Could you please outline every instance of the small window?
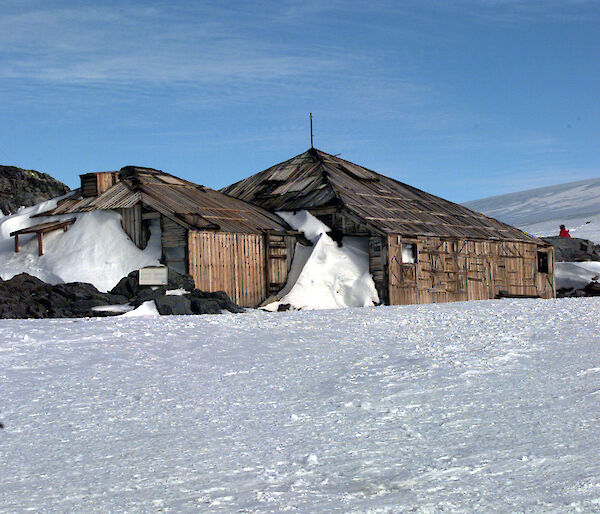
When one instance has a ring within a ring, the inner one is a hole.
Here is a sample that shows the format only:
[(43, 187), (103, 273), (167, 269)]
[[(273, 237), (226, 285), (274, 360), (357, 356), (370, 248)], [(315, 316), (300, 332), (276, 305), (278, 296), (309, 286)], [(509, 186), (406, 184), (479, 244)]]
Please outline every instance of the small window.
[(410, 244), (402, 243), (402, 264), (412, 264), (417, 262), (417, 248), (416, 244)]
[(538, 270), (539, 273), (547, 273), (549, 272), (548, 263), (548, 253), (546, 252), (538, 252), (537, 254)]

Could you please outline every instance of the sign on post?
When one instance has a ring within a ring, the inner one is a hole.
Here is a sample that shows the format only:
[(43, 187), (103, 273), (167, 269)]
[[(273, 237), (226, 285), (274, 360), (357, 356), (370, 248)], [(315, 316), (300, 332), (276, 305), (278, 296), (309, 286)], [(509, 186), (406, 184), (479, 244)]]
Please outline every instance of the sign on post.
[(149, 266), (151, 267), (146, 267), (139, 270), (139, 286), (153, 286), (168, 285), (168, 268), (165, 266)]

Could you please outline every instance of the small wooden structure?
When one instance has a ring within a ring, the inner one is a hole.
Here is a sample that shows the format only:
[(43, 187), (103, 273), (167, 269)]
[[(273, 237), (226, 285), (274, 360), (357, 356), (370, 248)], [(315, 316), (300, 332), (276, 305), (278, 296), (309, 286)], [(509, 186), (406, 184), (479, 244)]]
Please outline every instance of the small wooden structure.
[(54, 215), (105, 209), (121, 213), (123, 229), (140, 249), (146, 248), (150, 235), (150, 225), (154, 219), (160, 225), (161, 233), (162, 262), (177, 271), (189, 273), (194, 279), (197, 287), (204, 291), (224, 291), (239, 305), (253, 307), (260, 305), (268, 296), (279, 291), (285, 284), (294, 253), (296, 235), (284, 221), (276, 215), (261, 208), (238, 199), (151, 168), (128, 166), (117, 172), (90, 173), (81, 175), (82, 187), (69, 198), (62, 200), (55, 209), (42, 215)]
[(527, 296), (550, 298), (555, 297), (553, 248), (544, 241), (496, 220), (316, 149), (312, 148), (302, 154), (225, 188), (225, 193), (273, 211), (307, 210), (327, 224), (336, 234), (368, 238), (370, 270), (382, 303), (403, 304), (488, 299), (503, 296)]
[(69, 226), (75, 222), (74, 218), (65, 220), (48, 222), (36, 225), (9, 233), (11, 237), (15, 236), (15, 253), (19, 253), (19, 236), (27, 234), (37, 234), (38, 248), (38, 255), (43, 256), (43, 234), (53, 231), (61, 229), (66, 232)]

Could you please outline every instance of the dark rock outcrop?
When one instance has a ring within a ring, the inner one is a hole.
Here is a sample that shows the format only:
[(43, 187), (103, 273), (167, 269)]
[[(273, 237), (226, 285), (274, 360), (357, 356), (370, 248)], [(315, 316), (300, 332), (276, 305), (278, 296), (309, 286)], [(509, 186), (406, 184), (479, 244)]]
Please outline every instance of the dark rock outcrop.
[(127, 303), (127, 299), (122, 296), (99, 292), (93, 285), (85, 283), (71, 283), (54, 285), (48, 284), (26, 273), (22, 273), (6, 281), (0, 280), (0, 318), (65, 318), (104, 315), (99, 312), (92, 311), (93, 307)]
[[(131, 304), (134, 308), (147, 301), (153, 300), (160, 314), (168, 315), (218, 314), (225, 310), (236, 314), (245, 311), (232, 301), (225, 292), (203, 292), (193, 288), (193, 279), (187, 275), (182, 275), (169, 269), (169, 286), (154, 288), (137, 286), (137, 272), (132, 272), (126, 277), (109, 293), (101, 293), (92, 284), (78, 282), (52, 285), (26, 273), (19, 274), (6, 281), (0, 280), (0, 318), (63, 318), (109, 316), (119, 314), (111, 311), (95, 311), (94, 307)], [(166, 294), (168, 289), (183, 289), (188, 292), (182, 294)]]
[[(168, 285), (155, 287), (139, 286), (139, 271), (134, 271), (122, 279), (110, 292), (127, 297), (130, 304), (136, 307), (147, 301), (154, 300), (160, 315), (219, 314), (223, 309), (233, 313), (245, 312), (243, 308), (232, 302), (228, 295), (223, 291), (211, 292), (205, 292), (195, 289), (194, 279), (189, 275), (181, 274), (169, 267), (168, 272)], [(167, 295), (166, 290), (186, 290), (187, 294), (175, 295)]]
[(63, 195), (69, 191), (69, 187), (54, 178), (48, 174), (32, 170), (25, 170), (17, 167), (0, 165), (0, 209), (5, 215), (14, 213), (22, 206), (27, 207), (55, 197)]
[(560, 298), (585, 297), (589, 297), (600, 296), (600, 283), (594, 280), (593, 280), (581, 289), (567, 288), (562, 288), (557, 290), (557, 297)]
[(577, 238), (551, 237), (544, 237), (543, 240), (551, 244), (555, 250), (555, 260), (558, 262), (571, 262), (594, 261), (600, 261), (600, 246), (589, 240)]

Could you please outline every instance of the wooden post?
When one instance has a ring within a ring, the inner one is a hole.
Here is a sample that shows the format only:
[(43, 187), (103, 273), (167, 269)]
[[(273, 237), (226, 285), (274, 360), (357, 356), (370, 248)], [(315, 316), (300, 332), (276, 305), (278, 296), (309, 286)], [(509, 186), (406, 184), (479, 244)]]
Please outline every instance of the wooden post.
[(15, 234), (15, 253), (18, 253), (19, 251), (19, 235), (17, 234)]
[(43, 255), (43, 237), (42, 232), (38, 232), (37, 234), (38, 244), (38, 255), (41, 256)]

